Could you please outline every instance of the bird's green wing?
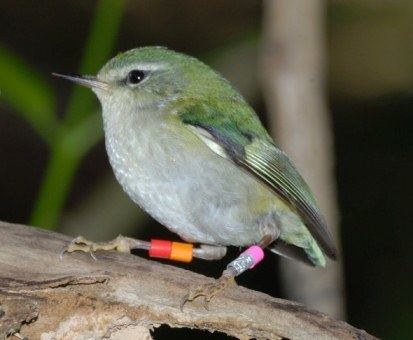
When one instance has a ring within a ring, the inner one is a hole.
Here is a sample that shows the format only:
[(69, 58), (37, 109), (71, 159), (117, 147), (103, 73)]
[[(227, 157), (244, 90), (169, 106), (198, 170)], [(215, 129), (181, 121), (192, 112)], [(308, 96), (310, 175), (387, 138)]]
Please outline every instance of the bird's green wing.
[(177, 111), (181, 121), (194, 131), (210, 148), (218, 154), (234, 162), (267, 186), (292, 206), (303, 220), (311, 234), (326, 254), (332, 259), (336, 259), (336, 251), (330, 234), (309, 188), (287, 156), (277, 147), (260, 122), (253, 110), (244, 103), (231, 102), (211, 104), (199, 103), (192, 105), (183, 105)]

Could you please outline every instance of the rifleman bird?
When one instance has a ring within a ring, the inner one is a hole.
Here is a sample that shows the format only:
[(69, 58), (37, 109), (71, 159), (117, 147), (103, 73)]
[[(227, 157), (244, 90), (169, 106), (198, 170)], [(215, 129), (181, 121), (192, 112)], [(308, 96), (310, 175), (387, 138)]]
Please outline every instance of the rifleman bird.
[[(268, 249), (277, 254), (315, 266), (325, 266), (325, 255), (332, 259), (336, 259), (336, 250), (322, 214), (310, 189), (285, 153), (279, 149), (262, 124), (255, 112), (227, 80), (198, 59), (160, 47), (144, 47), (130, 50), (113, 58), (94, 76), (59, 76), (91, 88), (101, 103), (107, 153), (116, 178), (129, 197), (158, 221), (187, 242), (198, 244), (193, 250), (193, 256), (209, 260), (220, 259), (225, 255), (227, 246), (248, 247), (254, 245)], [(65, 251), (109, 249), (128, 251), (134, 248), (149, 248), (148, 242), (121, 237), (107, 243), (94, 243), (78, 237), (67, 247)], [(196, 287), (183, 298), (182, 303), (203, 295), (205, 303), (243, 270), (231, 264), (215, 283)]]

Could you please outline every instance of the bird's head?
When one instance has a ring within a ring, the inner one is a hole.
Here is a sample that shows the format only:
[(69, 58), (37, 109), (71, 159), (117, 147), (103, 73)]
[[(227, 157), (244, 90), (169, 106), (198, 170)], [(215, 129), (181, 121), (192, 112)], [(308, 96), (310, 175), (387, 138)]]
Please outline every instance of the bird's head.
[(180, 100), (208, 100), (208, 98), (229, 94), (234, 97), (234, 92), (230, 84), (209, 67), (197, 59), (162, 47), (143, 47), (130, 50), (114, 57), (103, 66), (96, 76), (74, 76), (56, 75), (72, 81), (78, 84), (89, 87), (95, 92), (104, 107), (121, 107), (125, 105), (132, 105), (137, 108), (162, 107), (173, 101)]

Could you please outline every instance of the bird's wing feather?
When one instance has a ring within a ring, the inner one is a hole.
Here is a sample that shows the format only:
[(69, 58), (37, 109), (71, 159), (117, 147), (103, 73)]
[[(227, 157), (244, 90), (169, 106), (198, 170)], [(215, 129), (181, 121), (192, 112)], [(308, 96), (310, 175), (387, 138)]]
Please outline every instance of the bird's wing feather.
[(182, 105), (177, 112), (182, 122), (189, 127), (216, 153), (234, 162), (267, 186), (275, 193), (289, 203), (303, 220), (311, 234), (326, 254), (332, 259), (336, 259), (336, 252), (331, 235), (327, 228), (323, 217), (309, 188), (287, 156), (279, 149), (275, 145), (260, 122), (254, 111), (243, 103), (238, 104), (233, 102), (222, 105), (218, 104), (213, 105), (199, 102), (195, 105)]

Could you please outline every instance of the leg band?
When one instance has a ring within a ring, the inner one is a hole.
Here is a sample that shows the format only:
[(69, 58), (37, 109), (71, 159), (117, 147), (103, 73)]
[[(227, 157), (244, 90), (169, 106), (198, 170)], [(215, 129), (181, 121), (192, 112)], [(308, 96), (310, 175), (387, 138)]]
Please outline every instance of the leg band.
[(263, 260), (264, 256), (263, 249), (255, 245), (250, 247), (245, 251), (237, 258), (228, 264), (227, 268), (233, 270), (236, 276), (237, 276), (249, 269), (252, 269), (256, 265)]

